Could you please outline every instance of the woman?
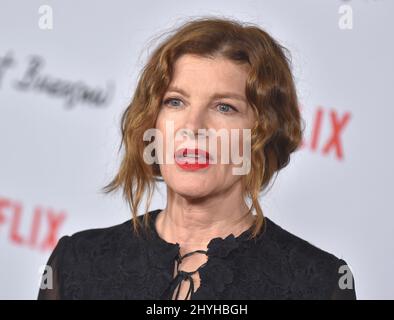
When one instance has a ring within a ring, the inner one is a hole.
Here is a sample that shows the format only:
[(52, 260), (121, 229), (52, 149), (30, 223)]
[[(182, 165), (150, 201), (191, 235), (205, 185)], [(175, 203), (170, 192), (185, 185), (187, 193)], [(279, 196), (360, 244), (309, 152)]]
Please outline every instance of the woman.
[[(125, 223), (107, 228), (87, 230), (60, 239), (48, 262), (53, 272), (53, 289), (40, 288), (38, 299), (356, 299), (353, 281), (345, 261), (316, 247), (283, 229), (264, 215), (258, 201), (260, 192), (266, 189), (273, 176), (288, 164), (291, 154), (300, 146), (302, 138), (302, 121), (297, 104), (297, 96), (285, 48), (257, 26), (242, 24), (234, 20), (206, 17), (187, 22), (161, 43), (151, 56), (141, 75), (132, 101), (122, 117), (122, 140), (125, 144), (125, 154), (117, 176), (103, 189), (108, 193), (121, 187), (134, 217)], [(165, 208), (137, 214), (144, 192), (148, 191), (147, 209), (157, 181), (164, 181), (167, 187), (167, 204)], [(243, 162), (222, 161), (227, 151), (239, 147)], [(202, 129), (225, 133), (227, 140), (204, 133)], [(153, 141), (145, 136), (152, 128), (156, 130)], [(230, 135), (233, 130), (243, 134)]]

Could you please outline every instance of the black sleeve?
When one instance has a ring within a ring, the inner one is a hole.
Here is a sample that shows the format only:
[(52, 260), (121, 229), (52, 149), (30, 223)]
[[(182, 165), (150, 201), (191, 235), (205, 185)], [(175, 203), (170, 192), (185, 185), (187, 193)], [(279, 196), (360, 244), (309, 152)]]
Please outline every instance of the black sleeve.
[(63, 236), (58, 242), (56, 246), (50, 256), (44, 270), (40, 284), (38, 296), (37, 300), (58, 300), (62, 299), (62, 278), (61, 274), (62, 268), (62, 260), (66, 246), (68, 245), (70, 237), (68, 236)]
[(336, 267), (336, 275), (334, 278), (334, 282), (332, 291), (331, 296), (331, 300), (356, 300), (356, 295), (354, 278), (349, 266), (344, 260), (340, 259), (339, 258)]

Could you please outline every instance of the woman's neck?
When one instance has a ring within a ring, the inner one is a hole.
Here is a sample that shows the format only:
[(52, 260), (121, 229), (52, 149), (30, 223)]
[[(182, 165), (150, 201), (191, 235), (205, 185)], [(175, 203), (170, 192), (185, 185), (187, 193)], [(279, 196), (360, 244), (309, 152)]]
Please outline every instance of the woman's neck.
[(183, 251), (190, 251), (200, 249), (204, 250), (212, 238), (220, 237), (224, 238), (230, 234), (234, 234), (236, 237), (245, 231), (250, 228), (255, 218), (253, 214), (248, 212), (249, 208), (244, 201), (241, 200), (236, 203), (233, 201), (222, 201), (206, 203), (198, 205), (189, 203), (185, 201), (168, 202), (166, 208), (161, 211), (156, 220), (156, 229), (159, 235), (166, 241), (172, 243), (179, 243)]

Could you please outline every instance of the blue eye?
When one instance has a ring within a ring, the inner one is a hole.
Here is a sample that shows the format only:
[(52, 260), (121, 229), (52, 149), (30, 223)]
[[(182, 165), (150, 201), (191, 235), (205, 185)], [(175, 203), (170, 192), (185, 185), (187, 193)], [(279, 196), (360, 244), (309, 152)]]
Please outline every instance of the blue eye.
[[(231, 105), (223, 103), (219, 103), (218, 105), (220, 113), (231, 113), (238, 112), (238, 110), (234, 107)], [(164, 100), (163, 104), (168, 106), (174, 108), (180, 107), (181, 100), (177, 98), (169, 98), (165, 100)], [(172, 104), (174, 101), (178, 103), (179, 104)]]
[[(179, 103), (180, 99), (172, 98), (168, 98), (170, 99), (166, 99), (164, 102), (165, 105), (167, 105), (170, 103), (168, 102), (174, 101), (178, 101)], [(174, 105), (170, 104), (171, 107), (177, 107), (180, 105)]]
[[(218, 105), (220, 110), (220, 112), (225, 113), (238, 112), (238, 110), (234, 107), (228, 104), (224, 104), (222, 103)], [(222, 106), (225, 108), (220, 108)], [(232, 111), (229, 110), (233, 109), (232, 110)]]

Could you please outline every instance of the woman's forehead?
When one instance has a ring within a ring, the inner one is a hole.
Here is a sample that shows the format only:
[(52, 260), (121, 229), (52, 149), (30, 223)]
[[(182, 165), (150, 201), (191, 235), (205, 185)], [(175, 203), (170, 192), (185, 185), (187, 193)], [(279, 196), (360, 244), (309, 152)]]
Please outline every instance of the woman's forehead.
[(204, 88), (208, 91), (217, 93), (228, 92), (244, 97), (244, 92), (247, 76), (247, 71), (242, 67), (226, 59), (222, 58), (211, 59), (209, 58), (189, 56), (185, 56), (178, 59), (174, 66), (174, 73), (170, 85), (168, 86), (168, 90), (175, 89), (174, 91), (180, 91), (180, 93), (185, 94), (186, 92), (191, 93), (199, 89)]

